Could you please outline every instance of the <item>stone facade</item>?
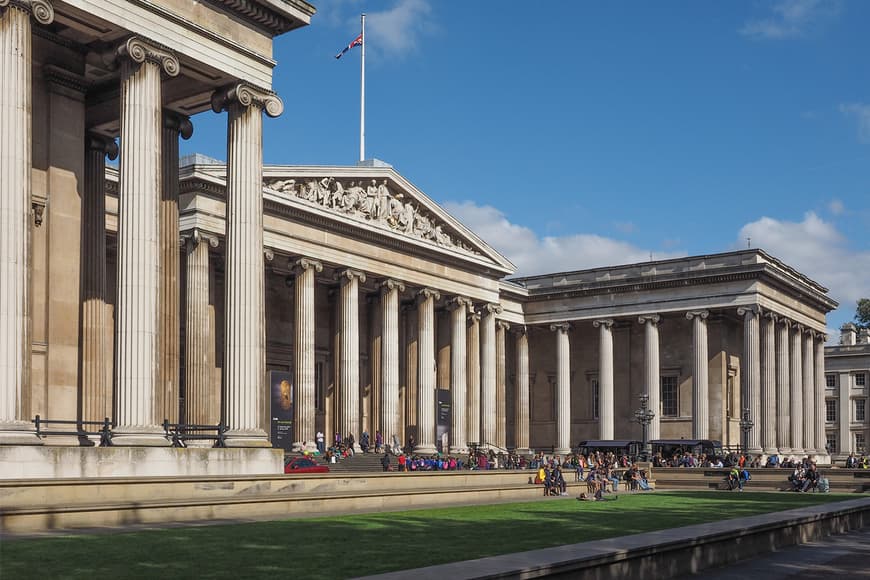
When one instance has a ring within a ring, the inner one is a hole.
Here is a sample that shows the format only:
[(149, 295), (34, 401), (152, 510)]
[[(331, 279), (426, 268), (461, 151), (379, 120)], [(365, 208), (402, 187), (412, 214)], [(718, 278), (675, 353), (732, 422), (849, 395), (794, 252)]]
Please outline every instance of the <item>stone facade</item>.
[(843, 460), (852, 452), (858, 454), (870, 452), (870, 415), (868, 407), (870, 394), (870, 332), (866, 329), (858, 330), (852, 323), (842, 326), (840, 345), (824, 347), (825, 380), (826, 386), (824, 411), (826, 443), (835, 459)]

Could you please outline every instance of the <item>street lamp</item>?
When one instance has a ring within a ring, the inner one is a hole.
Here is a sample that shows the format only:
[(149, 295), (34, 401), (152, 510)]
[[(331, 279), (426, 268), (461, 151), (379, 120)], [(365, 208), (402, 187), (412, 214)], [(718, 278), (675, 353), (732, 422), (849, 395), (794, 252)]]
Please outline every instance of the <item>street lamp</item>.
[(743, 452), (746, 453), (748, 446), (748, 436), (754, 425), (749, 408), (743, 408), (741, 418), (739, 425), (743, 435), (742, 442)]
[(652, 453), (650, 443), (648, 437), (648, 428), (656, 414), (649, 407), (649, 395), (642, 393), (639, 397), (642, 406), (634, 412), (635, 420), (642, 425), (642, 457), (647, 462)]

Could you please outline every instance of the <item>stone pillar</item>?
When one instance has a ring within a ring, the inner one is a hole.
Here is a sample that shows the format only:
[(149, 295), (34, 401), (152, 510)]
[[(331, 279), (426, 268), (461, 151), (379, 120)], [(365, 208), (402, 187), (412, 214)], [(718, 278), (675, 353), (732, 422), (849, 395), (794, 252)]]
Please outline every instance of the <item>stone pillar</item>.
[(501, 308), (495, 304), (486, 304), (483, 309), (480, 337), (481, 345), (481, 410), (481, 443), (490, 446), (496, 444), (496, 371), (495, 318), (497, 314), (501, 312)]
[(614, 377), (612, 319), (594, 320), (592, 325), (599, 329), (599, 438), (603, 440), (614, 440)]
[(158, 344), (158, 368), (159, 374), (157, 400), (158, 422), (163, 418), (177, 424), (179, 416), (180, 348), (180, 247), (178, 198), (179, 192), (179, 136), (189, 139), (194, 129), (188, 117), (167, 110), (163, 117), (161, 175), (161, 197), (159, 207), (159, 252), (160, 275), (158, 294), (159, 311), (158, 316), (159, 339)]
[(759, 324), (760, 308), (755, 305), (737, 308), (738, 315), (744, 317), (744, 342), (742, 368), (743, 378), (743, 390), (741, 400), (741, 417), (743, 408), (748, 408), (754, 425), (748, 434), (748, 452), (754, 455), (761, 454), (760, 432), (762, 428), (762, 420), (760, 408), (761, 392), (760, 329)]
[(467, 385), (466, 381), (467, 373), (467, 343), (466, 318), (468, 310), (471, 306), (471, 301), (463, 297), (455, 297), (447, 303), (451, 313), (451, 344), (450, 349), (451, 359), (450, 366), (451, 378), (450, 383), (452, 403), (451, 407), (450, 454), (464, 454), (468, 452), (467, 444), (466, 411)]
[(118, 227), (118, 294), (116, 312), (116, 425), (113, 445), (169, 445), (160, 425), (163, 421), (158, 372), (160, 253), (159, 198), (162, 186), (162, 119), (161, 71), (172, 77), (179, 73), (179, 63), (175, 56), (161, 47), (139, 37), (131, 37), (118, 48), (117, 53), (121, 60), (121, 152)]
[(790, 368), (790, 405), (792, 453), (800, 455), (804, 453), (803, 438), (803, 420), (804, 415), (803, 402), (802, 345), (803, 325), (795, 324), (791, 339)]
[(556, 408), (556, 441), (553, 453), (564, 454), (570, 453), (571, 449), (570, 439), (571, 431), (571, 389), (570, 385), (571, 371), (569, 334), (571, 327), (569, 323), (551, 324), (549, 329), (556, 332), (557, 372), (555, 404)]
[(826, 386), (825, 373), (824, 344), (827, 338), (825, 334), (821, 333), (816, 333), (815, 338), (814, 383), (815, 411), (815, 448), (818, 454), (824, 456), (828, 455), (827, 448), (827, 440), (825, 428), (826, 418), (826, 403), (825, 392)]
[[(803, 397), (803, 446), (807, 454), (814, 454), (818, 452), (815, 446), (815, 388), (814, 383), (815, 379), (814, 364), (815, 354), (813, 340), (813, 331), (808, 328), (804, 330), (802, 343), (803, 349), (802, 375), (803, 381), (802, 393)], [(820, 409), (820, 413), (824, 410)]]
[(661, 319), (658, 314), (641, 315), (638, 319), (639, 323), (644, 325), (645, 341), (644, 374), (644, 392), (648, 397), (649, 408), (655, 413), (648, 427), (648, 440), (660, 439), (660, 426), (661, 404), (660, 400), (661, 386), (661, 381), (659, 345), (659, 334), (658, 325)]
[(217, 91), (211, 99), (214, 112), (228, 110), (227, 169), (225, 307), (224, 364), (224, 381), (225, 419), (228, 426), (227, 445), (237, 447), (265, 447), (270, 445), (262, 416), (265, 374), (264, 267), (262, 179), (262, 112), (276, 118), (283, 110), (283, 104), (274, 93), (243, 84), (239, 84)]
[(777, 403), (776, 414), (777, 435), (776, 443), (779, 453), (786, 455), (792, 453), (790, 418), (791, 409), (790, 400), (789, 334), (791, 322), (784, 318), (779, 318), (777, 327), (776, 346), (776, 399)]
[(515, 442), (518, 454), (529, 454), (530, 424), (530, 395), (529, 372), (529, 354), (528, 333), (525, 326), (519, 326), (517, 329), (515, 346), (516, 354), (516, 379)]
[(506, 332), (509, 328), (509, 324), (503, 321), (496, 322), (496, 441), (496, 445), (503, 449), (507, 449), (507, 444), (506, 429), (507, 425), (506, 416), (506, 345)]
[(112, 416), (112, 392), (107, 380), (107, 365), (111, 365), (111, 348), (106, 333), (106, 301), (107, 295), (105, 209), (105, 159), (108, 154), (112, 160), (117, 158), (118, 148), (114, 140), (91, 134), (86, 140), (85, 163), (85, 189), (82, 207), (81, 294), (82, 301), (81, 354), (82, 367), (81, 419), (87, 421), (99, 421)]
[(777, 454), (776, 431), (777, 405), (776, 396), (776, 369), (775, 328), (777, 316), (771, 312), (766, 312), (764, 317), (762, 328), (762, 346), (763, 344), (761, 367), (762, 372), (761, 381), (761, 390), (760, 417), (753, 418), (756, 424), (761, 426), (761, 446), (764, 454), (768, 455)]
[(205, 424), (214, 425), (220, 422), (220, 387), (212, 384), (214, 364), (213, 339), (209, 315), (210, 271), (209, 248), (216, 248), (218, 244), (217, 238), (203, 234), (198, 230), (194, 230), (192, 234), (186, 237), (186, 298), (185, 339), (185, 394), (186, 422), (192, 424)]
[(480, 315), (473, 310), (473, 306), (470, 305), (467, 333), (467, 401), (466, 410), (467, 442), (478, 444), (482, 442), (480, 422), (481, 404), (480, 406), (481, 388), (480, 345)]
[(295, 297), (294, 304), (295, 313), (294, 318), (294, 383), (295, 395), (293, 404), (294, 420), (294, 446), (303, 446), (308, 450), (316, 449), (315, 408), (315, 331), (316, 327), (315, 314), (315, 275), (322, 271), (322, 264), (314, 259), (302, 258), (293, 263)]
[(32, 57), (32, 42), (31, 15), (39, 24), (48, 25), (55, 19), (52, 4), (46, 0), (0, 0), (0, 78), (3, 94), (0, 104), (0, 216), (0, 444), (42, 444), (36, 436), (30, 418), (29, 397), (25, 389), (30, 389), (30, 292), (28, 264), (30, 260), (32, 144), (32, 86), (31, 79)]
[(404, 285), (400, 282), (388, 279), (381, 283), (380, 289), (382, 325), (381, 329), (381, 427), (384, 443), (392, 446), (394, 435), (398, 442), (402, 440), (399, 424), (400, 413), (399, 400), (399, 293), (404, 291)]
[(693, 403), (692, 424), (692, 439), (709, 439), (709, 431), (708, 356), (707, 326), (705, 321), (709, 315), (708, 310), (687, 312), (686, 318), (693, 321), (693, 360), (692, 399)]
[(418, 293), (417, 301), (418, 323), (418, 383), (419, 387), (418, 398), (418, 434), (415, 452), (422, 454), (436, 453), (435, 438), (435, 397), (436, 383), (434, 302), (441, 297), (436, 290), (425, 288)]
[(358, 444), (360, 435), (359, 426), (360, 407), (359, 400), (359, 369), (360, 365), (359, 346), (359, 284), (366, 281), (365, 273), (347, 268), (338, 274), (341, 283), (340, 294), (339, 400), (338, 423), (338, 430), (343, 439), (352, 433), (355, 441), (354, 445), (355, 451), (359, 451)]

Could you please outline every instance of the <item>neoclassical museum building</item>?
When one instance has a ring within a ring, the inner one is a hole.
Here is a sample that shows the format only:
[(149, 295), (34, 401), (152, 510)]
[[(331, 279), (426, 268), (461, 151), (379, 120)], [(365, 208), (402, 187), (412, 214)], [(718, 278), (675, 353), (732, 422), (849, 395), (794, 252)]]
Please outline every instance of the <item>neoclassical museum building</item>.
[[(837, 306), (823, 286), (759, 249), (525, 277), (506, 259), (386, 163), (370, 162), (351, 167), (262, 166), (262, 122), (284, 108), (272, 89), (272, 37), (309, 23), (315, 9), (300, 0), (0, 0), (0, 184), (0, 477), (262, 473), (281, 471), (282, 448), (312, 447), (318, 430), (327, 437), (382, 433), (385, 442), (411, 443), (418, 453), (464, 453), (470, 446), (564, 453), (586, 439), (641, 439), (641, 427), (633, 418), (645, 394), (654, 413), (649, 438), (715, 439), (732, 446), (741, 443), (740, 419), (752, 419), (746, 442), (752, 453), (826, 456), (825, 314)], [(178, 139), (191, 137), (190, 115), (211, 109), (227, 118), (227, 163), (193, 155), (179, 162)], [(171, 447), (163, 422), (227, 426), (225, 448)], [(107, 418), (111, 426), (111, 446), (81, 432)], [(49, 428), (37, 433), (36, 416)]]

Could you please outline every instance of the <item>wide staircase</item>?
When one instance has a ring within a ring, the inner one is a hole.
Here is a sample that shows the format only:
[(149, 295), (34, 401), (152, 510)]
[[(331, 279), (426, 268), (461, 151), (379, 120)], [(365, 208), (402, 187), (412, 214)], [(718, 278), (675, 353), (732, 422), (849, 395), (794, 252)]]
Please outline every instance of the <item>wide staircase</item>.
[[(335, 463), (330, 463), (321, 457), (316, 458), (318, 462), (329, 467), (331, 473), (370, 473), (383, 472), (382, 460), (383, 454), (367, 453), (357, 453), (352, 456), (339, 460)], [(396, 458), (391, 456), (391, 464), (395, 468), (397, 463)]]
[[(729, 469), (725, 468), (654, 468), (654, 474), (658, 489), (667, 490), (717, 490), (728, 489), (726, 479)], [(820, 472), (822, 476), (828, 478), (831, 493), (859, 493), (870, 492), (870, 470), (860, 470), (829, 468), (821, 468)], [(759, 469), (750, 469), (751, 480), (744, 484), (745, 490), (764, 491), (787, 491), (792, 489), (788, 478), (793, 469), (783, 468), (761, 468)]]

